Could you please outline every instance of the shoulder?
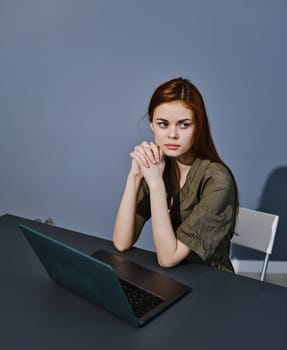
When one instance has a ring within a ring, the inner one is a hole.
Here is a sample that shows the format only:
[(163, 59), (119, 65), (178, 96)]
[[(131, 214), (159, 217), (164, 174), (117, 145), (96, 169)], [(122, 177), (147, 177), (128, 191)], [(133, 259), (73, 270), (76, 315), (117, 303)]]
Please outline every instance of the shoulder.
[(218, 162), (213, 162), (209, 160), (204, 160), (197, 158), (192, 166), (191, 172), (189, 177), (188, 182), (191, 187), (199, 189), (201, 193), (206, 190), (210, 191), (214, 191), (228, 188), (233, 190), (234, 182), (232, 176), (228, 168), (222, 164)]
[(235, 194), (235, 186), (233, 178), (231, 173), (227, 167), (220, 163), (216, 162), (210, 162), (202, 178), (201, 186), (200, 187), (202, 195), (205, 194), (213, 194), (217, 199), (221, 198), (221, 200), (228, 201), (234, 198)]
[(228, 168), (222, 164), (218, 162), (213, 162), (209, 161), (209, 163), (207, 167), (206, 168), (204, 175), (206, 179), (212, 179), (218, 181), (223, 181), (228, 182), (232, 181), (232, 177), (230, 172)]
[(210, 160), (197, 158), (191, 166), (190, 177), (191, 182), (193, 182), (197, 180), (207, 180), (211, 179), (219, 181), (221, 180), (224, 181), (228, 181), (232, 180), (232, 177), (230, 172), (227, 167), (222, 164), (218, 162), (214, 162)]

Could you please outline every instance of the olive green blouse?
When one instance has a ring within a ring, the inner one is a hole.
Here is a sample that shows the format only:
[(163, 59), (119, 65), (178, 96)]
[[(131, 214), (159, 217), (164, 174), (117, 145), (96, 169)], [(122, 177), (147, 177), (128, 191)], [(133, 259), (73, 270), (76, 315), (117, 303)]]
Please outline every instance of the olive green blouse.
[[(193, 262), (203, 263), (218, 269), (233, 272), (233, 268), (229, 257), (230, 241), (234, 231), (236, 216), (234, 207), (235, 197), (235, 187), (233, 179), (228, 169), (220, 163), (204, 160), (197, 158), (191, 166), (186, 178), (186, 182), (175, 199), (170, 209), (170, 214), (171, 222), (177, 238), (191, 249), (191, 251), (187, 259)], [(141, 215), (146, 221), (151, 217), (149, 191), (147, 183), (143, 181), (139, 190), (137, 201), (137, 214)]]

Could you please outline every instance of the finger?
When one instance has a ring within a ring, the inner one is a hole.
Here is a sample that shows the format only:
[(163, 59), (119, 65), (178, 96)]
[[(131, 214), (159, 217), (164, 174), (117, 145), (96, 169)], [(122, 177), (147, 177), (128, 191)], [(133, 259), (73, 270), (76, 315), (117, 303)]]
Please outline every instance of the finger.
[(160, 161), (161, 160), (165, 157), (164, 156), (163, 151), (159, 148)]
[(159, 162), (161, 159), (160, 148), (155, 143), (151, 142), (149, 143), (151, 144), (149, 144), (155, 158), (156, 162)]
[(136, 146), (135, 147), (133, 153), (137, 155), (145, 165), (147, 168), (150, 164), (150, 161), (147, 154), (146, 153), (142, 145), (138, 145)]
[(136, 160), (139, 164), (140, 166), (144, 167), (149, 168), (149, 163), (144, 155), (140, 152), (138, 152), (135, 148), (134, 152), (130, 153), (131, 158)]
[(139, 157), (133, 152), (130, 153), (131, 158), (137, 162), (140, 167), (147, 167), (147, 164)]
[(153, 153), (153, 149), (151, 147), (150, 143), (146, 142), (143, 142), (141, 145), (141, 147), (146, 156), (151, 163), (155, 164), (157, 161), (155, 154)]

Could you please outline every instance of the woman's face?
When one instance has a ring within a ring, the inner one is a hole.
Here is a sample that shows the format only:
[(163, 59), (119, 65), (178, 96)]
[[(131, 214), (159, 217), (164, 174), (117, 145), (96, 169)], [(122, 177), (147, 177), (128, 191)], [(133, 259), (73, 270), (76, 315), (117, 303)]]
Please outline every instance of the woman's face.
[(191, 156), (190, 151), (193, 142), (194, 120), (194, 113), (189, 109), (180, 101), (175, 101), (173, 102), (163, 103), (155, 108), (152, 120), (150, 124), (154, 135), (154, 140), (155, 142), (166, 156), (176, 158), (180, 161), (183, 162), (187, 161)]

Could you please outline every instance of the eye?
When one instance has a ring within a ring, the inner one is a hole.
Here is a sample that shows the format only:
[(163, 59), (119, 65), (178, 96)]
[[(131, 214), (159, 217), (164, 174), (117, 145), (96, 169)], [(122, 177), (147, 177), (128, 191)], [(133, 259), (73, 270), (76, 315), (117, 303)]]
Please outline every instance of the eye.
[(157, 124), (158, 126), (162, 128), (166, 128), (168, 126), (168, 122), (164, 121), (159, 121)]
[(184, 129), (188, 128), (193, 124), (190, 122), (183, 122), (181, 123), (180, 124), (180, 128)]

